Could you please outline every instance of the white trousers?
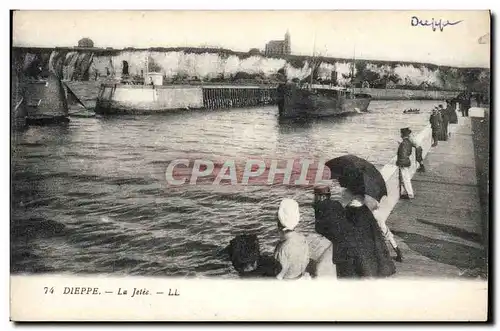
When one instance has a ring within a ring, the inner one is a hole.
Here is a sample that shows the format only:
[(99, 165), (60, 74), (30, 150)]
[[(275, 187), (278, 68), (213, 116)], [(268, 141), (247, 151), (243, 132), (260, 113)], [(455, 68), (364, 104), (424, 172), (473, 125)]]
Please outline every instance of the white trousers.
[(385, 223), (386, 222), (378, 219), (377, 218), (377, 222), (383, 234), (385, 240), (390, 242), (391, 246), (394, 248), (398, 247), (397, 246), (397, 244), (392, 233)]
[(365, 196), (365, 204), (369, 207), (373, 214), (377, 222), (385, 240), (389, 242), (394, 249), (397, 247), (397, 243), (392, 233), (386, 224), (386, 218), (379, 214), (378, 203), (376, 200), (368, 196)]
[(414, 192), (412, 187), (411, 180), (410, 168), (408, 167), (400, 167), (400, 176), (403, 188), (403, 194), (407, 194), (410, 198), (414, 198)]

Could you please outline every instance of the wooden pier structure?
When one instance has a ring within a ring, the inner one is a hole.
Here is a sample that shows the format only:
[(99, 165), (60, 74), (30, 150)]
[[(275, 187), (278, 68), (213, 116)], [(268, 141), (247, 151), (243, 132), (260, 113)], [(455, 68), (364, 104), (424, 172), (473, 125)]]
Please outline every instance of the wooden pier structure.
[(223, 85), (219, 86), (202, 86), (203, 94), (203, 100), (204, 108), (209, 109), (228, 108), (252, 107), (272, 104), (276, 104), (276, 87), (241, 86), (226, 86)]

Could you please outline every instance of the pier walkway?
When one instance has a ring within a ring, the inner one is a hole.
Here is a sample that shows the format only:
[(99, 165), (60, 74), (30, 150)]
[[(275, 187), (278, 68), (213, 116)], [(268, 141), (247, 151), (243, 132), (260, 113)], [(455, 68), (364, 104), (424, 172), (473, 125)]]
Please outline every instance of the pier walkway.
[(426, 173), (416, 173), (412, 181), (416, 197), (412, 200), (400, 200), (397, 204), (387, 220), (387, 224), (393, 233), (403, 254), (403, 263), (396, 262), (397, 270), (395, 277), (413, 277), (417, 276), (432, 277), (475, 277), (486, 273), (485, 255), (481, 235), (481, 214), (474, 158), (474, 153), (470, 118), (459, 117), (459, 124), (451, 124), (451, 137), (446, 141), (440, 141), (438, 146), (431, 148), (425, 160)]

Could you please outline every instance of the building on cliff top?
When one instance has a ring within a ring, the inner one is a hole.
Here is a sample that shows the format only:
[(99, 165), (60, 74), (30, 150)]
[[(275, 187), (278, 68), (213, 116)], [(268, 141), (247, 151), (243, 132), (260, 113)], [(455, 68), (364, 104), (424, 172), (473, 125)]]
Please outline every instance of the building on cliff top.
[(251, 48), (248, 52), (248, 54), (253, 55), (260, 55), (261, 53), (261, 51), (257, 48)]
[(93, 48), (94, 46), (94, 42), (89, 38), (83, 38), (78, 41), (78, 46), (76, 47), (83, 48)]
[(288, 31), (287, 31), (285, 35), (284, 40), (273, 40), (268, 42), (265, 46), (265, 55), (290, 55), (291, 53), (291, 48), (290, 35)]

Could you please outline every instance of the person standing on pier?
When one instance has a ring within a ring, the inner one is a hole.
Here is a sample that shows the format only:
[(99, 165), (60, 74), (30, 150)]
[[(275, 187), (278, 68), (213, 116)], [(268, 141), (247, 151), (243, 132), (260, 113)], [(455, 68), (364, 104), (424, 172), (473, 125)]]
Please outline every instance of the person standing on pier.
[(380, 171), (369, 161), (351, 154), (347, 154), (330, 160), (324, 164), (330, 169), (330, 177), (337, 180), (342, 190), (340, 201), (334, 202), (329, 199), (314, 199), (321, 201), (315, 205), (316, 230), (332, 241), (333, 255), (333, 261), (336, 265), (337, 278), (380, 277), (387, 277), (393, 275), (396, 271), (395, 265), (392, 259), (381, 229), (372, 211), (371, 200), (379, 202), (387, 195), (386, 183)]
[(463, 117), (468, 117), (469, 109), (471, 105), (471, 93), (469, 92), (464, 92), (464, 93), (460, 95), (460, 108)]
[(435, 107), (432, 112), (429, 120), (431, 125), (432, 133), (432, 138), (433, 142), (432, 146), (434, 147), (438, 145), (439, 132), (440, 132), (442, 125), (442, 120), (441, 116), (439, 112)]
[[(314, 200), (313, 205), (315, 216), (315, 232), (329, 240), (332, 245), (332, 263), (336, 265), (347, 261), (346, 255), (350, 245), (354, 242), (354, 238), (349, 237), (350, 232), (349, 230), (350, 226), (347, 222), (344, 206), (339, 201), (331, 199), (331, 190), (328, 184), (314, 187)], [(337, 277), (342, 277), (343, 273), (342, 269), (336, 268)]]
[(450, 121), (449, 118), (448, 112), (444, 109), (443, 105), (439, 105), (438, 107), (438, 111), (441, 116), (442, 122), (442, 124), (441, 129), (438, 136), (439, 140), (443, 141), (447, 141), (448, 139), (448, 126)]
[(281, 266), (281, 270), (277, 273), (276, 278), (280, 280), (285, 279), (294, 279), (307, 278), (310, 276), (306, 271), (310, 258), (309, 247), (307, 242), (305, 236), (294, 230), (299, 222), (300, 218), (299, 205), (294, 199), (283, 199), (279, 207), (278, 214), (278, 229), (280, 233), (281, 239), (276, 248), (274, 254), (277, 263)]
[(402, 141), (399, 146), (397, 153), (397, 158), (396, 165), (399, 167), (400, 189), (402, 185), (404, 193), (400, 195), (401, 198), (406, 199), (414, 199), (414, 193), (411, 182), (411, 175), (410, 171), (411, 163), (410, 157), (412, 153), (413, 148), (416, 148), (416, 160), (420, 165), (419, 169), (424, 169), (423, 166), (422, 150), (415, 140), (410, 135), (412, 131), (408, 128), (403, 128), (399, 131), (401, 132)]
[(446, 111), (448, 114), (449, 119), (449, 123), (453, 124), (457, 124), (458, 122), (458, 120), (456, 112), (456, 101), (455, 101), (452, 99), (446, 101), (447, 103)]
[(338, 278), (363, 278), (368, 277), (372, 278), (387, 277), (393, 275), (396, 271), (394, 263), (391, 258), (381, 230), (365, 199), (364, 184), (355, 182), (362, 181), (359, 177), (349, 179), (339, 179), (341, 186), (345, 187), (342, 193), (342, 197), (345, 203), (345, 209), (340, 202), (328, 199), (322, 199), (315, 202), (315, 228), (318, 233), (324, 236), (332, 242), (333, 247), (332, 262), (335, 264)]

